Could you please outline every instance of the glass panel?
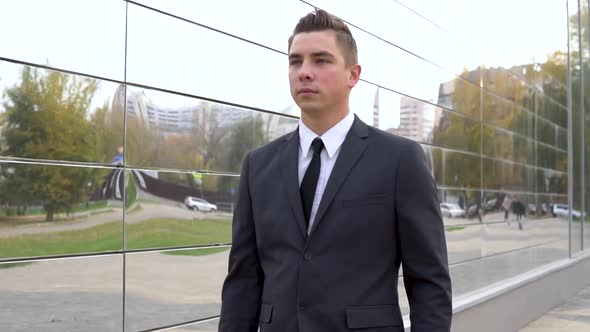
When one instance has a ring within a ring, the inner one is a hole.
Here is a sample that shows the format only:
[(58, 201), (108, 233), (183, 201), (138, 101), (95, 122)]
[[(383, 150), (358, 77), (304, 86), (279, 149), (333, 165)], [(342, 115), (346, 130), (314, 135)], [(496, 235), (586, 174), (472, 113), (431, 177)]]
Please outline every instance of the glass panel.
[(584, 88), (583, 93), (583, 112), (579, 121), (582, 132), (581, 136), (580, 151), (582, 155), (582, 164), (580, 167), (580, 171), (584, 178), (583, 183), (583, 192), (581, 200), (583, 204), (580, 209), (583, 213), (581, 215), (581, 224), (583, 236), (582, 243), (582, 249), (587, 250), (590, 246), (590, 220), (589, 216), (590, 208), (590, 119), (590, 80), (587, 79), (590, 77), (590, 42), (588, 36), (590, 29), (590, 22), (588, 18), (589, 11), (589, 5), (588, 1), (580, 1), (581, 11), (582, 12), (580, 29), (582, 37), (581, 39), (583, 52), (581, 53), (582, 59)]
[(461, 188), (481, 188), (481, 158), (478, 156), (432, 147), (424, 147), (427, 164), (429, 164), (436, 182), (439, 186)]
[(480, 153), (480, 145), (481, 127), (479, 123), (462, 115), (448, 111), (436, 106), (408, 97), (402, 96), (400, 99), (400, 123), (398, 128), (391, 131), (395, 134), (418, 141), (427, 143), (442, 147), (462, 150), (475, 153)]
[[(54, 67), (123, 81), (125, 54), (125, 2), (116, 0), (87, 1), (65, 0), (49, 1), (37, 0), (21, 0), (3, 4), (0, 13), (0, 31), (3, 31), (0, 56)], [(109, 17), (109, 24), (105, 24), (104, 17)]]
[(507, 130), (500, 128), (484, 124), (483, 147), (483, 151), (484, 155), (494, 158), (509, 160), (525, 164), (525, 163), (534, 165), (535, 157), (534, 141), (528, 138), (520, 136)]
[(362, 81), (359, 81), (357, 85), (351, 90), (349, 106), (351, 111), (355, 113), (362, 121), (369, 125), (379, 128), (379, 106), (378, 102), (379, 98), (379, 87)]
[[(572, 103), (571, 108), (573, 123), (572, 121), (573, 151), (573, 198), (572, 214), (576, 211), (580, 212), (582, 205), (582, 179), (581, 160), (582, 156), (581, 135), (581, 125), (580, 120), (581, 116), (582, 106), (580, 102), (582, 94), (581, 87), (582, 69), (580, 65), (580, 56), (581, 52), (579, 43), (580, 37), (580, 28), (578, 25), (578, 20), (579, 10), (578, 6), (579, 2), (573, 1), (568, 1), (569, 19), (569, 34), (571, 65), (571, 73), (572, 83), (571, 87), (572, 93)], [(572, 224), (571, 240), (572, 246), (572, 254), (582, 250), (582, 224), (578, 221), (574, 220)]]
[(481, 222), (479, 214), (479, 211), (481, 207), (481, 192), (472, 190), (462, 190), (438, 189), (439, 200), (441, 203), (441, 214), (443, 218), (445, 226), (453, 227), (454, 226), (463, 226), (467, 224)]
[(535, 192), (535, 181), (536, 173), (535, 168), (514, 163), (484, 158), (483, 161), (483, 185), (485, 189), (498, 190), (505, 190), (523, 192)]
[(475, 73), (463, 73), (464, 78), (460, 78), (432, 64), (401, 50), (351, 26), (351, 31), (357, 42), (359, 53), (359, 62), (363, 69), (361, 77), (369, 82), (377, 84), (385, 88), (399, 92), (432, 103), (445, 103), (444, 107), (455, 106), (453, 109), (468, 115), (479, 114), (479, 103), (473, 104), (473, 101), (479, 102), (479, 88), (474, 84), (465, 80), (465, 79), (479, 75)]
[(50, 332), (73, 331), (122, 331), (123, 295), (123, 262), (122, 255), (103, 256), (22, 262), (0, 262), (0, 331), (46, 331)]
[(544, 169), (537, 169), (537, 183), (536, 187), (538, 192), (543, 193), (547, 193), (560, 194), (567, 195), (567, 173), (562, 173)]
[(383, 108), (387, 116), (381, 128), (393, 134), (417, 141), (436, 145), (441, 147), (454, 148), (476, 153), (480, 150), (479, 138), (480, 134), (480, 124), (462, 115), (448, 111), (432, 104), (384, 90), (381, 90), (379, 98), (379, 109), (383, 101)]
[(567, 151), (567, 129), (559, 128), (558, 129), (557, 135), (558, 137), (558, 148), (564, 151)]
[(1, 177), (0, 184), (0, 196), (3, 203), (0, 209), (0, 259), (32, 257), (118, 251), (122, 249), (123, 229), (122, 197), (117, 182), (123, 171), (119, 169), (89, 168), (66, 166), (10, 163), (2, 162), (0, 166)]
[(480, 258), (482, 255), (482, 225), (464, 225), (462, 226), (449, 226), (445, 227), (445, 233), (447, 244), (448, 257), (449, 265)]
[(539, 143), (537, 146), (538, 160), (537, 158), (538, 166), (547, 169), (556, 170), (562, 172), (567, 172), (567, 152), (553, 148), (549, 146)]
[[(475, 68), (482, 63), (476, 50), (459, 39), (422, 18), (400, 3), (395, 1), (381, 0), (372, 1), (370, 6), (360, 6), (354, 3), (335, 0), (314, 0), (309, 2), (313, 5), (328, 11), (333, 14), (398, 46), (425, 58), (456, 74), (460, 74), (464, 68)], [(443, 49), (452, 50), (452, 52), (439, 52)], [(479, 77), (474, 83), (479, 84)], [(411, 33), (407, 30), (411, 26)]]
[(512, 218), (506, 223), (501, 223), (485, 224), (482, 239), (482, 255), (487, 256), (528, 248), (553, 244), (556, 243), (562, 243), (567, 240), (568, 234), (568, 229), (567, 220), (555, 218), (547, 219), (529, 219), (513, 220)]
[(534, 138), (534, 128), (533, 113), (520, 106), (518, 106), (516, 102), (496, 96), (489, 92), (483, 91), (483, 117), (484, 121), (493, 124), (497, 126), (511, 131), (525, 137)]
[(110, 163), (118, 148), (123, 145), (123, 123), (122, 100), (124, 96), (124, 87), (114, 83), (68, 74), (61, 72), (26, 66), (0, 61), (0, 111), (3, 115), (0, 121), (3, 128), (0, 132), (1, 137), (0, 156), (29, 159), (53, 160), (79, 162)]
[(514, 104), (518, 108), (523, 108), (531, 112), (534, 108), (535, 95), (533, 89), (529, 89), (525, 78), (529, 65), (524, 64), (512, 67), (508, 70), (501, 68), (489, 68), (485, 69), (483, 77), (483, 87), (493, 93), (492, 95), (486, 92), (486, 96), (492, 96), (499, 98), (504, 101)]
[(225, 176), (195, 173), (182, 173), (140, 170), (128, 171), (126, 211), (125, 219), (126, 225), (126, 249), (137, 249), (222, 244), (227, 244), (231, 242), (231, 221), (233, 210), (234, 195), (237, 191), (239, 176)]
[(536, 124), (537, 122), (537, 139), (541, 142), (545, 143), (551, 146), (557, 146), (557, 126), (545, 120), (538, 118)]
[(229, 248), (216, 248), (212, 249), (196, 249), (160, 252), (128, 254), (126, 258), (126, 328), (131, 331), (141, 331), (219, 315), (221, 304), (221, 292), (222, 284), (227, 274)]
[[(289, 108), (293, 105), (288, 82), (288, 62), (286, 56), (204, 28), (130, 4), (129, 9), (127, 79), (133, 82), (204, 97), (279, 112)], [(182, 38), (170, 38), (170, 36), (182, 36)]]
[(279, 50), (287, 54), (287, 41), (299, 19), (314, 9), (300, 1), (292, 0), (283, 1), (263, 0), (236, 1), (232, 0), (220, 0), (208, 2), (185, 0), (170, 0), (166, 1), (148, 0), (139, 0), (137, 2), (196, 22)]
[(127, 151), (128, 165), (136, 167), (158, 167), (191, 170), (211, 170), (229, 172), (239, 172), (243, 158), (248, 151), (273, 139), (294, 130), (298, 124), (297, 118), (268, 114), (247, 109), (154, 90), (142, 90), (129, 87), (127, 101)]
[[(526, 272), (538, 267), (552, 262), (561, 259), (567, 258), (568, 252), (568, 247), (567, 234), (562, 240), (551, 242), (541, 245), (508, 252), (450, 266), (451, 277), (453, 281), (453, 293), (454, 299), (468, 293), (475, 292), (490, 285)], [(563, 223), (565, 228), (567, 229), (567, 224)], [(511, 232), (519, 232), (517, 231), (511, 230)]]
[(545, 120), (558, 126), (565, 130), (567, 127), (567, 108), (548, 97), (537, 93), (537, 102), (536, 106), (537, 114)]

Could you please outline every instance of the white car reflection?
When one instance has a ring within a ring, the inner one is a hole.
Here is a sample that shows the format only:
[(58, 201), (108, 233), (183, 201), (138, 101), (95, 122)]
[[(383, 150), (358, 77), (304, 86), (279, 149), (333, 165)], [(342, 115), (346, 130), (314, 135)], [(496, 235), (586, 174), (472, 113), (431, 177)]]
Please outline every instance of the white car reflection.
[(441, 212), (443, 216), (455, 218), (458, 217), (464, 217), (465, 215), (465, 211), (458, 206), (460, 205), (453, 203), (441, 203), (440, 206)]
[(203, 199), (195, 197), (189, 196), (185, 198), (184, 204), (190, 209), (197, 211), (213, 212), (217, 211), (217, 206)]
[[(552, 208), (552, 213), (554, 217), (558, 216), (561, 217), (565, 217), (565, 218), (569, 217), (569, 212), (570, 210), (568, 205), (566, 204), (554, 204)], [(573, 218), (577, 219), (581, 218), (582, 214), (580, 211), (576, 210), (572, 210), (571, 212)]]

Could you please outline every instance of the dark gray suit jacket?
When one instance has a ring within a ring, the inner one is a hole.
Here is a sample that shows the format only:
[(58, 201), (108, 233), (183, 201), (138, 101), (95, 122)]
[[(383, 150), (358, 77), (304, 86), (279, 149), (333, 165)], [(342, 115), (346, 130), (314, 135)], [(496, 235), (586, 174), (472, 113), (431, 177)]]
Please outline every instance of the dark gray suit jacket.
[(299, 189), (298, 176), (299, 136), (296, 131), (250, 152), (245, 159), (241, 175), (238, 199), (233, 222), (232, 246), (229, 258), (229, 272), (223, 287), (219, 332), (256, 332), (259, 326), (261, 332), (403, 331), (403, 322), (398, 303), (397, 282), (400, 263), (403, 267), (403, 276), (411, 312), (411, 330), (428, 332), (449, 331), (452, 313), (451, 290), (444, 231), (435, 184), (425, 165), (423, 151), (417, 143), (370, 127), (355, 117), (355, 121), (344, 142), (322, 198), (311, 233), (307, 235)]

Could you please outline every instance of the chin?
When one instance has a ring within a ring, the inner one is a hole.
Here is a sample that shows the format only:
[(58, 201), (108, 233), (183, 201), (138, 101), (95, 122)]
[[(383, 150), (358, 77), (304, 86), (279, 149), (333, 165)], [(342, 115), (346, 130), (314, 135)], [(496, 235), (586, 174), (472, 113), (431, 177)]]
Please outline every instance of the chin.
[(300, 107), (302, 113), (309, 114), (316, 114), (320, 112), (321, 111), (321, 107), (318, 105), (313, 104), (309, 103), (302, 103), (297, 105)]

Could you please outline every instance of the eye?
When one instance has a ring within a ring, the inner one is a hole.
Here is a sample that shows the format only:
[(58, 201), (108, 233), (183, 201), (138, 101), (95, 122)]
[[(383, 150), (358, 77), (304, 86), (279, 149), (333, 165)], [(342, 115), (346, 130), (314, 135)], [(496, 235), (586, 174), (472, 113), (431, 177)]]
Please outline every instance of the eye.
[(316, 63), (321, 64), (328, 63), (330, 62), (326, 59), (320, 59), (322, 58), (318, 59), (317, 58)]
[(301, 60), (297, 59), (293, 59), (295, 60), (290, 60), (289, 63), (290, 66), (293, 66), (301, 64)]

